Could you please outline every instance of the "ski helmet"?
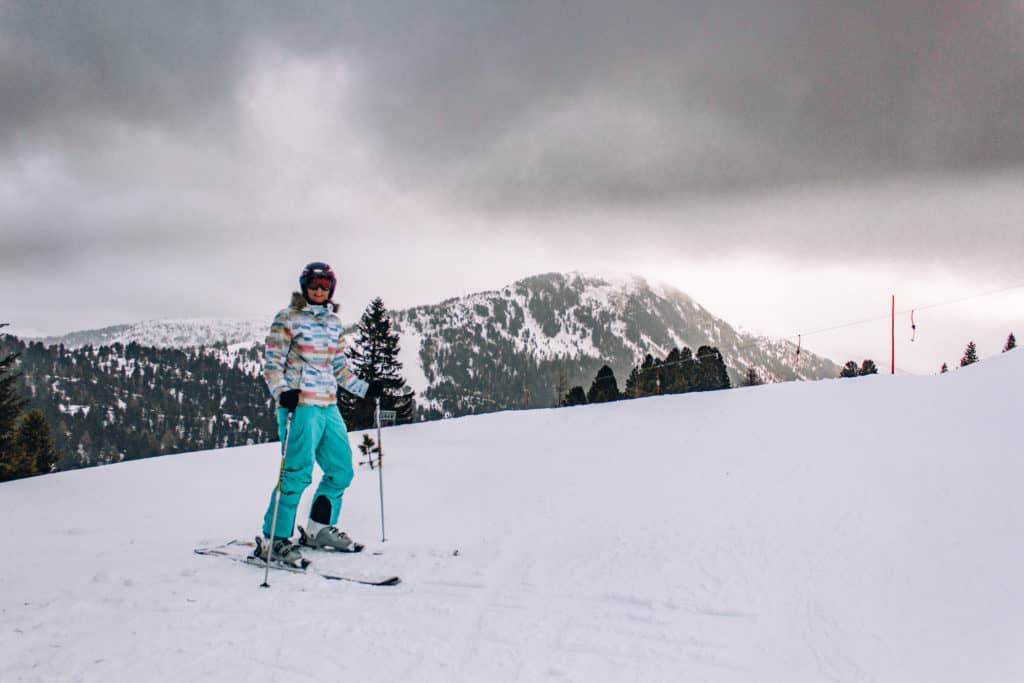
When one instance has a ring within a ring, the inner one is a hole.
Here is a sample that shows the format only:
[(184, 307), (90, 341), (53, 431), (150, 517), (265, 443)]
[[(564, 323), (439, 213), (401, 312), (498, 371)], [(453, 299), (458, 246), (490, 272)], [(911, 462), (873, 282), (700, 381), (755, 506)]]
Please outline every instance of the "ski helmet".
[(311, 262), (305, 266), (300, 276), (299, 281), (301, 291), (304, 296), (309, 284), (314, 278), (323, 278), (330, 281), (329, 298), (333, 298), (336, 285), (336, 278), (331, 268), (328, 264), (321, 262)]

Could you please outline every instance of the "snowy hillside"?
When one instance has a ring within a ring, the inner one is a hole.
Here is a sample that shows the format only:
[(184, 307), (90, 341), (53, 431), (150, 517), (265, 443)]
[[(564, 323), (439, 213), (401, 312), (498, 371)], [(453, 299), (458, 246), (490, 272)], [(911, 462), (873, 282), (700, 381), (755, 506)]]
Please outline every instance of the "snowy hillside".
[[(473, 293), (435, 304), (390, 312), (400, 339), (405, 378), (417, 394), (419, 405), (438, 411), (438, 416), (523, 406), (524, 388), (534, 396), (534, 405), (548, 406), (554, 399), (553, 389), (563, 375), (568, 383), (588, 387), (598, 369), (606, 362), (614, 369), (621, 385), (631, 370), (648, 352), (662, 359), (674, 347), (688, 347), (695, 353), (702, 344), (719, 348), (735, 385), (753, 367), (765, 382), (838, 377), (840, 367), (804, 348), (799, 367), (794, 364), (796, 347), (790, 342), (744, 334), (709, 312), (684, 293), (669, 286), (649, 283), (638, 276), (595, 276), (576, 272), (567, 274), (552, 273), (525, 278), (495, 291)], [(232, 352), (264, 343), (271, 310), (266, 320), (180, 320), (150, 321), (41, 339), (45, 344), (73, 347), (136, 343), (146, 346), (184, 348), (225, 342), (229, 347), (227, 364), (233, 363)], [(351, 337), (360, 311), (346, 311), (344, 317)], [(465, 404), (465, 396), (485, 396), (482, 405)]]
[(735, 382), (752, 366), (767, 381), (832, 378), (839, 374), (838, 366), (809, 352), (799, 368), (794, 368), (795, 344), (744, 334), (702, 307), (686, 294), (665, 284), (652, 284), (637, 276), (596, 276), (575, 272), (566, 274), (554, 273), (529, 277), (495, 291), (477, 293), (431, 306), (424, 306), (393, 314), (402, 333), (414, 337), (428, 352), (420, 362), (428, 378), (445, 368), (436, 368), (438, 352), (453, 350), (466, 357), (469, 350), (492, 344), (540, 363), (590, 360), (599, 365), (608, 362), (622, 377), (648, 353), (663, 358), (673, 347), (695, 351), (702, 345), (716, 346), (722, 353)]
[(165, 457), (0, 484), (5, 559), (0, 578), (0, 680), (513, 681), (1024, 681), (1024, 468), (1019, 427), (1024, 355), (1016, 350), (944, 376), (872, 377), (652, 398), (568, 409), (502, 413), (388, 429), (384, 489), (389, 542), (380, 543), (377, 473), (360, 469), (342, 512), (343, 527), (383, 554), (321, 558), (317, 566), (334, 571), (401, 574), (402, 585), (386, 589), (328, 582), (313, 576), (273, 575), (271, 589), (259, 589), (262, 570), (191, 553), (194, 546), (255, 534), (280, 460), (276, 444)]
[(49, 346), (60, 344), (72, 348), (90, 345), (94, 346), (135, 343), (158, 348), (186, 348), (219, 343), (247, 348), (264, 341), (269, 321), (259, 321), (216, 319), (163, 319), (115, 326), (94, 330), (84, 330), (61, 336), (39, 338), (38, 340)]

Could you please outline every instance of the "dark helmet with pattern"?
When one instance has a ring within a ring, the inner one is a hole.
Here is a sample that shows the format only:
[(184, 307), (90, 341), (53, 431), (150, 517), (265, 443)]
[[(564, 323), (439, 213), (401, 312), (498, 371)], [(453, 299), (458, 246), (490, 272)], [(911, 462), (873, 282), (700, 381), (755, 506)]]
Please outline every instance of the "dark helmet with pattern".
[(300, 276), (299, 281), (301, 291), (304, 296), (310, 284), (316, 280), (325, 280), (329, 282), (329, 298), (333, 298), (336, 285), (336, 278), (334, 273), (328, 264), (321, 262), (311, 262), (305, 266)]

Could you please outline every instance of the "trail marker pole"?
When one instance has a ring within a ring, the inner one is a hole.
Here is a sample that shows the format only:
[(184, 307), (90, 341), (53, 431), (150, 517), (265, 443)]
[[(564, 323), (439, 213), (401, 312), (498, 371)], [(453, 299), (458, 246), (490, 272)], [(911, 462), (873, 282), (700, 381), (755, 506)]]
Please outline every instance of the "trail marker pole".
[(381, 514), (382, 542), (386, 542), (383, 491), (383, 481), (382, 476), (383, 460), (380, 399), (379, 396), (376, 400), (375, 420), (377, 429), (378, 466), (379, 488), (379, 493)]

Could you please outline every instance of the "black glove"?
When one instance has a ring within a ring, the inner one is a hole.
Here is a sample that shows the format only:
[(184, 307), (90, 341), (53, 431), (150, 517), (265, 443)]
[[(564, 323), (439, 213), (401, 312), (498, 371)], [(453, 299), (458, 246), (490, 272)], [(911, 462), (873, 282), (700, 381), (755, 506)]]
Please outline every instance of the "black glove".
[(283, 408), (287, 409), (290, 412), (294, 412), (298, 404), (300, 391), (297, 389), (290, 389), (282, 392), (279, 398), (279, 405)]
[(384, 387), (383, 382), (376, 380), (372, 380), (368, 382), (368, 387), (366, 395), (366, 398), (375, 399), (383, 396)]

